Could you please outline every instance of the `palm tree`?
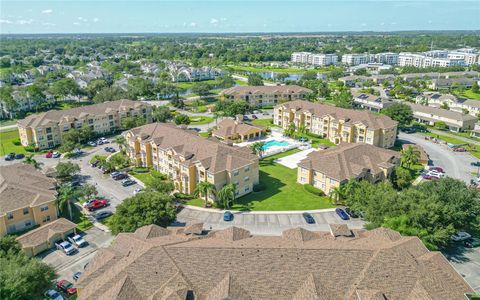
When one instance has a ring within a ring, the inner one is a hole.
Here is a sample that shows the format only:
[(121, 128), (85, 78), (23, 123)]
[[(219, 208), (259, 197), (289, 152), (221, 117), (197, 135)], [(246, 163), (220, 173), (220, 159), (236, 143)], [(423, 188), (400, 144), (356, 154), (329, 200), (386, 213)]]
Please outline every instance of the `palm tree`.
[(411, 168), (413, 165), (418, 164), (420, 156), (418, 149), (417, 149), (412, 146), (408, 146), (407, 148), (401, 151), (401, 166), (405, 166), (409, 168)]
[(251, 143), (250, 147), (253, 153), (262, 157), (264, 150), (264, 148), (265, 142), (256, 142), (252, 144)]
[(25, 165), (26, 164), (29, 164), (33, 166), (37, 169), (40, 169), (41, 163), (37, 162), (33, 157), (34, 155), (32, 154), (27, 156), (26, 156), (24, 160)]
[(288, 127), (288, 128), (284, 130), (284, 133), (285, 135), (290, 137), (291, 136), (295, 133), (296, 127), (294, 123), (292, 122), (291, 122)]
[(122, 147), (125, 146), (126, 142), (125, 137), (120, 135), (115, 138), (115, 143), (119, 145), (120, 148), (124, 148)]
[(230, 183), (223, 186), (221, 190), (218, 192), (217, 196), (217, 200), (223, 207), (228, 209), (233, 203), (235, 199), (235, 194), (236, 188), (235, 184)]
[(209, 182), (205, 181), (201, 181), (197, 186), (195, 189), (194, 194), (197, 197), (204, 196), (204, 200), (205, 200), (204, 206), (207, 207), (209, 193), (211, 193), (213, 195), (217, 194), (216, 193), (216, 189), (215, 185)]
[(339, 187), (334, 187), (330, 192), (329, 197), (331, 201), (335, 204), (337, 204), (342, 200), (344, 199), (344, 192), (341, 186), (337, 186)]
[(70, 187), (61, 187), (59, 191), (57, 199), (57, 205), (60, 212), (64, 213), (66, 208), (67, 210), (68, 208), (69, 219), (72, 220), (73, 215), (71, 206), (71, 202), (75, 196), (74, 193), (73, 189)]

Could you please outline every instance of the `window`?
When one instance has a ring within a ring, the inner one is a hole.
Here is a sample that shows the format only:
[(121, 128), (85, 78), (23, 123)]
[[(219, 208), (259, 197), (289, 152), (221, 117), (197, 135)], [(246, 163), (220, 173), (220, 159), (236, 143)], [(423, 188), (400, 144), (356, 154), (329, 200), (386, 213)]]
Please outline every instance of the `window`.
[(239, 174), (239, 170), (234, 170), (233, 174), (234, 176), (238, 176)]
[(93, 119), (89, 119), (88, 122), (88, 124), (93, 124), (94, 119), (93, 121)]
[(47, 129), (46, 127), (46, 132), (47, 134), (52, 132), (52, 130), (49, 126)]
[(108, 118), (109, 116), (109, 120), (113, 120), (113, 115), (109, 115)]
[(32, 226), (32, 222), (29, 220), (27, 221), (25, 221), (25, 227), (29, 227)]
[(244, 171), (247, 172), (250, 170), (250, 166), (248, 166), (244, 168)]
[(24, 208), (23, 211), (24, 216), (25, 215), (29, 214), (29, 208)]
[(51, 220), (50, 216), (47, 216), (43, 218), (43, 221), (44, 223), (50, 221)]
[(40, 210), (43, 211), (47, 211), (48, 209), (48, 205), (44, 205), (40, 207)]
[(47, 139), (48, 141), (52, 141), (53, 139), (52, 135), (47, 135)]
[(250, 188), (248, 185), (247, 187), (245, 187), (244, 191), (247, 192), (249, 192)]
[(244, 179), (245, 182), (249, 181), (249, 176), (246, 176)]
[(8, 214), (7, 212), (7, 219), (9, 220), (13, 219), (13, 213), (9, 212)]

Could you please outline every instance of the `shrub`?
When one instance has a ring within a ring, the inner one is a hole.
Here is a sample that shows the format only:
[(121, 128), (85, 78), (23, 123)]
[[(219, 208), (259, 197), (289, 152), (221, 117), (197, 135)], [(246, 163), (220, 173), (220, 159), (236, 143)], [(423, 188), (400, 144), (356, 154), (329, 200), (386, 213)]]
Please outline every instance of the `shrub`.
[(323, 191), (317, 188), (310, 184), (306, 184), (304, 185), (303, 186), (305, 191), (306, 191), (312, 194), (319, 196), (323, 196), (325, 195)]
[(178, 192), (176, 193), (174, 193), (174, 197), (178, 200), (188, 200), (193, 199), (193, 196), (191, 195)]
[(30, 152), (37, 152), (39, 149), (33, 146), (26, 146), (24, 147), (25, 151)]
[(131, 170), (135, 173), (148, 173), (149, 171), (149, 169), (144, 167), (135, 167)]
[(259, 192), (264, 190), (265, 188), (265, 186), (261, 183), (258, 184), (253, 187), (253, 191), (255, 192)]
[(12, 142), (14, 145), (19, 146), (21, 145), (20, 139), (18, 137), (16, 140), (15, 138)]

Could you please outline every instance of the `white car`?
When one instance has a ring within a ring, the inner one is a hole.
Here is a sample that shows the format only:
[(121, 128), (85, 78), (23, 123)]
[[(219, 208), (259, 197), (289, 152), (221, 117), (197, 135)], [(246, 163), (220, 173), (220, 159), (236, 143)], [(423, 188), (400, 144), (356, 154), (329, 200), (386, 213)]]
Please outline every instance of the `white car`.
[(135, 189), (133, 193), (134, 193), (134, 195), (139, 193), (143, 191), (143, 189), (142, 188), (138, 188), (136, 189)]
[(66, 255), (70, 255), (76, 252), (76, 250), (69, 242), (65, 241), (56, 244), (57, 249), (62, 250)]
[(432, 171), (434, 170), (427, 172), (427, 176), (428, 175), (439, 178), (446, 176), (444, 174), (437, 171)]
[(85, 207), (89, 206), (92, 202), (96, 200), (95, 198), (91, 199), (90, 199), (83, 203), (83, 207)]
[(53, 152), (52, 157), (53, 158), (60, 158), (61, 157), (61, 153), (57, 152)]
[(471, 238), (471, 235), (466, 232), (462, 232), (460, 231), (451, 236), (451, 240), (455, 242), (463, 241), (468, 239)]
[(97, 143), (93, 141), (91, 141), (87, 143), (88, 145), (93, 147), (97, 146)]
[(86, 246), (87, 244), (83, 237), (77, 234), (78, 235), (70, 236), (69, 235), (68, 240), (76, 246), (80, 248)]

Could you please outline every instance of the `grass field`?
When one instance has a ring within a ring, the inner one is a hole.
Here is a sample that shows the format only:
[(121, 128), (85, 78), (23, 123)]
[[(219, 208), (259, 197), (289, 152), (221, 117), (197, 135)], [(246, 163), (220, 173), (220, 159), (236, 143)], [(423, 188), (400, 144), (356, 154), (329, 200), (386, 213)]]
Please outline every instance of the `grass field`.
[(207, 124), (213, 122), (214, 120), (213, 118), (205, 116), (191, 116), (189, 117), (191, 122), (190, 125), (198, 125)]
[[(334, 207), (330, 202), (329, 197), (320, 197), (312, 194), (304, 190), (304, 187), (296, 182), (297, 174), (297, 170), (288, 168), (274, 162), (275, 159), (293, 154), (300, 150), (295, 149), (260, 160), (260, 183), (266, 188), (258, 192), (254, 192), (235, 200), (232, 210), (271, 211), (300, 210), (308, 210)], [(198, 206), (204, 206), (203, 199), (192, 199), (186, 204)]]
[(458, 96), (464, 97), (470, 99), (476, 100), (480, 100), (480, 93), (474, 93), (474, 92), (470, 90), (466, 90), (468, 91), (465, 91)]
[(278, 125), (273, 124), (273, 119), (271, 118), (267, 118), (269, 119), (259, 119), (251, 121), (251, 123), (264, 126), (271, 127), (278, 127)]
[(19, 136), (17, 128), (12, 130), (4, 131), (0, 131), (0, 155), (5, 155), (12, 152), (17, 153), (21, 153), (26, 154), (27, 152), (22, 145), (15, 145), (14, 142), (19, 141)]

